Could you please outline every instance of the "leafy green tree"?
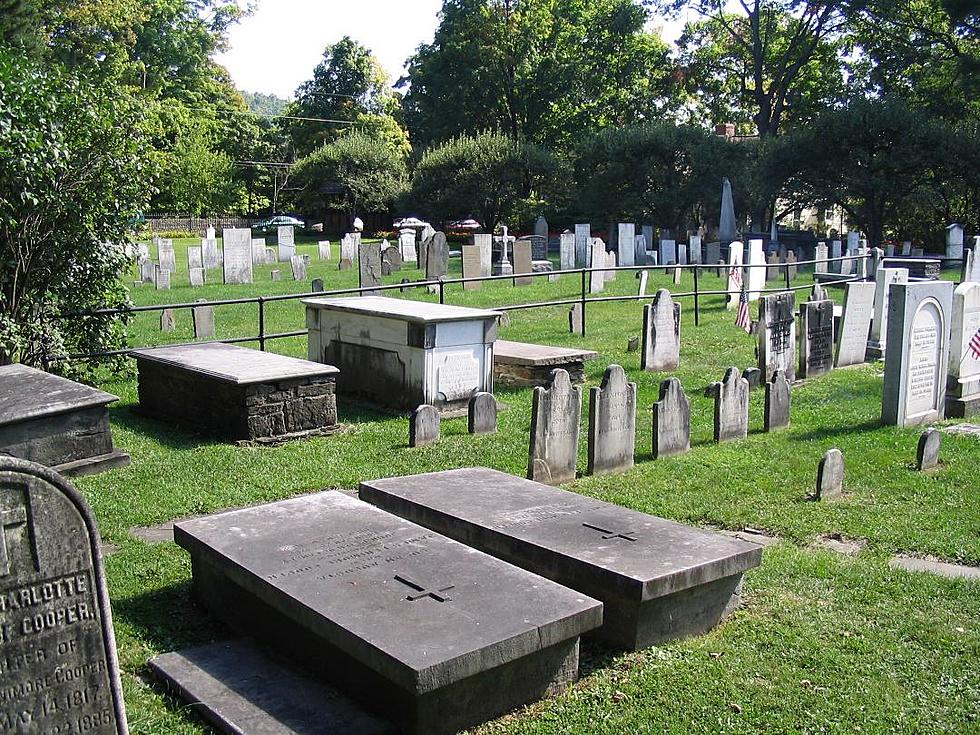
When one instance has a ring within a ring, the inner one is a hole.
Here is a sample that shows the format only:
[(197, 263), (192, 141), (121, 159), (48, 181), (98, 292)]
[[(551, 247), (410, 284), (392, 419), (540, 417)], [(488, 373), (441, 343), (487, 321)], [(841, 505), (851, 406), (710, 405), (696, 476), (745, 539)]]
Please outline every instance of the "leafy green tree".
[(445, 0), (433, 43), (420, 46), (408, 63), (405, 115), (414, 146), (424, 147), (462, 135), (492, 130), (555, 150), (568, 149), (579, 137), (599, 127), (655, 119), (673, 110), (676, 82), (668, 47), (655, 35), (645, 31), (648, 12), (634, 0)]
[(474, 216), (488, 232), (505, 220), (524, 221), (531, 210), (540, 209), (543, 202), (557, 203), (563, 195), (563, 183), (569, 177), (558, 159), (542, 147), (516, 141), (501, 133), (485, 133), (474, 136), (461, 136), (431, 149), (423, 155), (413, 173), (411, 191), (405, 202), (406, 206), (431, 219), (442, 222)]
[(300, 189), (297, 202), (307, 211), (340, 210), (353, 217), (359, 214), (388, 211), (395, 199), (403, 193), (407, 184), (407, 168), (404, 154), (384, 140), (359, 131), (353, 131), (333, 142), (322, 146), (313, 153), (297, 162), (293, 174), (293, 180)]
[(897, 99), (872, 100), (858, 99), (842, 109), (828, 111), (810, 126), (796, 130), (782, 138), (772, 151), (768, 161), (768, 175), (783, 184), (783, 198), (803, 206), (841, 205), (852, 221), (863, 230), (872, 246), (879, 246), (886, 234), (901, 234), (893, 230), (897, 212), (911, 201), (935, 197), (943, 180), (949, 176), (949, 163), (955, 155), (956, 138), (948, 127)]
[(44, 356), (113, 347), (121, 340), (120, 324), (100, 318), (58, 320), (59, 312), (121, 305), (127, 298), (119, 276), (129, 262), (123, 244), (131, 237), (132, 223), (147, 201), (150, 176), (145, 151), (147, 139), (141, 127), (145, 115), (138, 101), (116, 89), (90, 84), (57, 68), (24, 60), (21, 54), (0, 48), (0, 121), (0, 158), (4, 162), (0, 169), (0, 363), (14, 361), (40, 365)]
[(660, 123), (608, 129), (602, 131), (583, 146), (576, 161), (577, 199), (587, 216), (601, 219), (609, 217), (635, 221), (653, 220), (660, 225), (680, 231), (690, 224), (704, 222), (706, 212), (714, 212), (725, 172), (739, 169), (741, 151), (738, 146), (693, 126)]
[(285, 112), (294, 119), (287, 120), (287, 131), (298, 157), (307, 155), (324, 144), (336, 140), (354, 128), (383, 132), (390, 141), (407, 153), (410, 149), (407, 135), (395, 119), (399, 109), (399, 101), (389, 86), (387, 75), (380, 63), (367, 48), (347, 36), (325, 49), (322, 60), (314, 70), (313, 77), (305, 82), (297, 89), (294, 102), (288, 106)]

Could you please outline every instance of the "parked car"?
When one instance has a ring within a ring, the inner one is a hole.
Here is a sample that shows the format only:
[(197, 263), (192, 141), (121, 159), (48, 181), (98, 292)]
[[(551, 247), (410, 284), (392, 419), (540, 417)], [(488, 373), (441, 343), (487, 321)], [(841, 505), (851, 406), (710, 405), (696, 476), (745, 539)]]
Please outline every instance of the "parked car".
[(294, 217), (283, 215), (278, 215), (254, 224), (251, 228), (263, 232), (267, 232), (275, 229), (281, 226), (293, 226), (299, 228), (305, 228), (305, 222)]

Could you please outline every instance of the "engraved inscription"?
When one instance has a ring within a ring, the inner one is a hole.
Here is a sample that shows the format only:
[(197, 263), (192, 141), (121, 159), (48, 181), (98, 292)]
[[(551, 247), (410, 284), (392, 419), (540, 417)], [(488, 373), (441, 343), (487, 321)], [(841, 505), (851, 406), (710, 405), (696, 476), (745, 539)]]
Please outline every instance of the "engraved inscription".
[(546, 521), (579, 514), (581, 510), (573, 503), (557, 502), (540, 506), (505, 512), (499, 518), (494, 524), (495, 527), (503, 529), (534, 526)]
[(467, 398), (480, 388), (480, 365), (478, 360), (474, 358), (472, 354), (467, 352), (454, 352), (443, 355), (443, 361), (438, 370), (438, 392), (443, 395), (445, 400), (458, 400)]
[(279, 548), (281, 569), (266, 576), (269, 581), (278, 581), (293, 577), (323, 581), (344, 578), (372, 568), (425, 554), (427, 550), (423, 542), (435, 536), (429, 532), (406, 538), (397, 538), (394, 532), (367, 529), (350, 533), (330, 535), (306, 544), (284, 546)]
[(768, 325), (770, 349), (775, 353), (783, 352), (789, 347), (790, 341), (790, 336), (793, 324), (793, 319), (774, 321)]
[(604, 540), (622, 539), (626, 541), (637, 542), (636, 532), (630, 530), (618, 531), (599, 525), (587, 523), (581, 524), (587, 528), (598, 532), (604, 535), (600, 537)]
[(906, 399), (906, 416), (915, 416), (935, 410), (940, 381), (938, 373), (940, 360), (939, 351), (941, 347), (941, 321), (936, 307), (932, 304), (925, 304), (914, 317), (910, 337), (908, 371), (909, 369)]

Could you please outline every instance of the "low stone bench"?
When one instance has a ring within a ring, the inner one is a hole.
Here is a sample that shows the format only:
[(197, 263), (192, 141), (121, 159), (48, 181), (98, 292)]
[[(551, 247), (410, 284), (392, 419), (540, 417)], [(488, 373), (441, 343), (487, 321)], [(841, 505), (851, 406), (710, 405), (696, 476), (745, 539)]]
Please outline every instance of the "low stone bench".
[(596, 635), (616, 647), (633, 650), (710, 630), (739, 602), (743, 572), (761, 564), (762, 551), (760, 546), (712, 532), (700, 530), (542, 484), (485, 468), (473, 468), (405, 477), (399, 477), (360, 483), (359, 497), (383, 509), (604, 602), (604, 624)]
[[(314, 678), (330, 683), (409, 733), (453, 733), (563, 689), (578, 677), (579, 635), (600, 625), (603, 606), (597, 601), (383, 511), (335, 490), (177, 523), (174, 540), (191, 554), (195, 595), (211, 612), (235, 629), (274, 649), (280, 658), (305, 668)], [(189, 691), (176, 677), (168, 676), (177, 691)]]
[(134, 352), (139, 374), (138, 386), (141, 412), (155, 418), (198, 427), (230, 440), (272, 440), (306, 436), (337, 426), (335, 383), (339, 370), (332, 366), (255, 350), (217, 343), (155, 348)]
[(108, 469), (127, 466), (130, 462), (129, 454), (114, 447), (108, 417), (108, 405), (118, 400), (116, 396), (64, 378), (22, 365), (0, 366), (0, 453), (45, 465), (64, 475), (75, 476), (92, 474)]
[(551, 371), (560, 368), (567, 371), (573, 383), (584, 383), (584, 363), (596, 359), (598, 354), (592, 351), (516, 342), (498, 339), (494, 344), (494, 356), (493, 369), (495, 384), (499, 386), (524, 387), (543, 386), (550, 384)]

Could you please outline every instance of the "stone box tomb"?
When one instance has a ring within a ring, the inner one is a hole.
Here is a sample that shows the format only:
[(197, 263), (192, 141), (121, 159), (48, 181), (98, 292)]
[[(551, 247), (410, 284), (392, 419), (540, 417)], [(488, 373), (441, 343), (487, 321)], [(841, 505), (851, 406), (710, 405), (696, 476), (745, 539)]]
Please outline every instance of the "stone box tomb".
[(753, 544), (689, 527), (574, 493), (484, 468), (470, 468), (360, 483), (359, 497), (386, 510), (604, 602), (604, 624), (595, 634), (613, 646), (633, 650), (710, 630), (738, 601), (741, 575), (761, 562), (761, 548)]
[(174, 540), (191, 554), (195, 595), (214, 614), (238, 630), (276, 648), (288, 660), (301, 664), (316, 678), (327, 681), (394, 722), (406, 733), (453, 733), (565, 688), (577, 675), (579, 635), (601, 624), (601, 603), (336, 491), (176, 523)]
[(494, 341), (499, 312), (384, 297), (356, 297), (352, 298), (315, 298), (304, 300), (307, 317), (309, 360), (335, 365), (341, 372), (337, 386), (340, 394), (399, 411), (409, 411), (422, 404), (434, 405), (442, 413), (465, 413), (468, 400), (475, 392), (491, 392)]
[(217, 343), (145, 349), (134, 352), (139, 374), (138, 387), (141, 411), (157, 419), (198, 427), (229, 440), (270, 440), (309, 435), (333, 428), (337, 423), (335, 384), (338, 372), (335, 367), (266, 352)]
[(0, 367), (0, 453), (48, 466), (65, 475), (85, 475), (128, 465), (131, 459), (127, 453), (114, 447), (108, 415), (108, 405), (118, 400), (116, 396), (67, 379), (19, 364)]
[(598, 353), (588, 350), (515, 342), (499, 339), (494, 343), (493, 370), (495, 385), (523, 387), (546, 386), (550, 383), (552, 371), (557, 368), (566, 369), (572, 382), (577, 384), (585, 381), (585, 362), (592, 361), (598, 357)]

